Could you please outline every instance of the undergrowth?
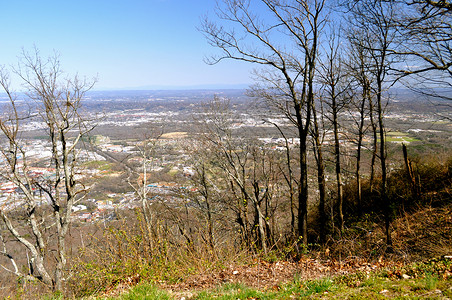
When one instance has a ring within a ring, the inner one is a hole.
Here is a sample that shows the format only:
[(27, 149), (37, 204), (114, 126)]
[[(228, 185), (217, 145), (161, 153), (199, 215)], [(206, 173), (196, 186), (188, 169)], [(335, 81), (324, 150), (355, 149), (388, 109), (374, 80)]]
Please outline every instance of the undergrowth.
[[(378, 298), (388, 294), (404, 295), (402, 291), (430, 291), (450, 282), (450, 261), (440, 260), (424, 263), (408, 264), (414, 261), (423, 261), (427, 258), (451, 255), (452, 227), (452, 159), (443, 164), (430, 162), (417, 162), (413, 167), (417, 180), (417, 187), (407, 181), (405, 169), (394, 170), (389, 181), (390, 195), (394, 210), (394, 218), (391, 226), (394, 253), (386, 253), (385, 237), (382, 218), (377, 209), (373, 212), (372, 207), (378, 207), (378, 194), (369, 186), (364, 186), (363, 192), (369, 200), (361, 216), (349, 209), (345, 231), (339, 236), (333, 234), (325, 244), (311, 244), (303, 248), (297, 241), (282, 242), (265, 253), (242, 248), (232, 241), (214, 249), (202, 241), (189, 240), (167, 229), (162, 222), (153, 223), (150, 230), (139, 211), (134, 217), (122, 218), (103, 230), (103, 236), (93, 237), (90, 244), (81, 249), (72, 266), (72, 276), (68, 283), (68, 296), (79, 297), (109, 293), (134, 286), (133, 293), (138, 293), (136, 298), (142, 298), (141, 293), (147, 293), (150, 286), (168, 286), (180, 284), (193, 274), (207, 274), (220, 271), (229, 265), (252, 264), (256, 258), (271, 263), (286, 260), (296, 261), (308, 257), (334, 261), (355, 258), (365, 262), (377, 261), (384, 257), (389, 260), (398, 261), (405, 267), (371, 275), (359, 271), (351, 275), (308, 281), (299, 280), (267, 290), (256, 290), (239, 283), (232, 283), (224, 285), (213, 291), (201, 291), (195, 299), (209, 299), (213, 297), (220, 299), (266, 299), (300, 297), (313, 297), (317, 295), (339, 294), (350, 295), (343, 290), (347, 287), (372, 290), (370, 296)], [(153, 299), (169, 299), (170, 295), (154, 289)], [(397, 289), (387, 287), (387, 281), (398, 280)], [(390, 291), (379, 294), (384, 289)]]
[(215, 299), (299, 299), (303, 298), (314, 299), (320, 298), (325, 299), (384, 299), (388, 297), (406, 299), (421, 298), (446, 298), (452, 296), (452, 259), (441, 258), (408, 265), (401, 268), (393, 268), (367, 273), (357, 273), (334, 277), (326, 277), (315, 280), (304, 280), (295, 279), (291, 282), (270, 288), (260, 290), (249, 287), (241, 283), (228, 283), (213, 289), (188, 294), (180, 293), (174, 293), (159, 291), (154, 285), (140, 285), (134, 288), (128, 293), (112, 299), (196, 299), (200, 300)]
[(101, 237), (93, 238), (91, 243), (80, 250), (78, 257), (73, 262), (72, 272), (74, 275), (68, 283), (68, 290), (73, 298), (105, 293), (123, 287), (133, 286), (141, 282), (148, 282), (156, 284), (176, 284), (193, 274), (218, 270), (224, 267), (225, 262), (247, 260), (246, 253), (236, 248), (233, 252), (229, 249), (218, 249), (214, 252), (206, 247), (198, 247), (192, 244), (181, 241), (153, 236), (146, 229), (145, 224), (139, 211), (137, 211), (136, 219), (124, 218), (114, 226), (104, 229)]

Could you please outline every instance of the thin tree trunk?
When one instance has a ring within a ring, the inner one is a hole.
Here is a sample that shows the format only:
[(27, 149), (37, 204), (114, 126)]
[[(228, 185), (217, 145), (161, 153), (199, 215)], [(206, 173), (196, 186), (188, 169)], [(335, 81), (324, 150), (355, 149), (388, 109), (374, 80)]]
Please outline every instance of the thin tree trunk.
[(360, 121), (358, 131), (357, 151), (356, 160), (356, 168), (355, 172), (356, 182), (356, 193), (358, 208), (358, 214), (361, 218), (363, 211), (362, 195), (361, 178), (360, 168), (361, 166), (361, 156), (362, 144), (364, 132), (363, 133), (364, 121), (364, 107), (365, 99), (363, 99), (362, 102), (360, 115)]
[(299, 204), (298, 211), (298, 234), (301, 238), (301, 242), (305, 245), (307, 245), (307, 221), (308, 213), (307, 209), (308, 197), (308, 192), (307, 169), (307, 157), (306, 136), (301, 136), (300, 141), (300, 179), (298, 189), (298, 200)]
[(381, 197), (383, 204), (385, 223), (385, 227), (386, 243), (388, 247), (388, 251), (392, 249), (392, 240), (390, 232), (391, 213), (391, 209), (389, 199), (387, 193), (387, 176), (386, 155), (385, 132), (383, 117), (382, 94), (382, 83), (377, 76), (377, 84), (378, 90), (377, 97), (377, 103), (378, 123), (379, 127), (380, 147), (380, 159), (382, 176), (380, 189)]
[(283, 137), (285, 141), (286, 164), (288, 172), (288, 174), (286, 174), (283, 170), (284, 177), (289, 189), (290, 208), (291, 220), (291, 233), (292, 237), (296, 237), (295, 220), (295, 190), (294, 183), (295, 185), (293, 174), (291, 163), (291, 160), (289, 144), (288, 140), (286, 136), (279, 126), (275, 123), (273, 123), (273, 124), (278, 130)]
[(372, 193), (374, 183), (375, 173), (375, 167), (376, 159), (378, 151), (378, 139), (377, 124), (375, 123), (374, 116), (374, 107), (373, 102), (371, 98), (369, 98), (369, 107), (370, 115), (369, 113), (373, 137), (372, 144), (372, 150), (370, 177), (370, 188)]
[(335, 166), (337, 186), (337, 195), (339, 211), (339, 222), (341, 236), (344, 231), (344, 226), (343, 203), (343, 187), (341, 171), (340, 150), (340, 143), (338, 129), (337, 107), (336, 98), (333, 91), (332, 103), (333, 127), (334, 136), (335, 150)]
[(326, 191), (325, 170), (323, 158), (323, 152), (322, 143), (320, 137), (320, 131), (317, 118), (317, 114), (314, 102), (312, 106), (313, 124), (313, 132), (314, 148), (316, 156), (317, 170), (317, 177), (319, 192), (319, 208), (320, 230), (320, 241), (323, 243), (326, 239), (326, 216), (325, 209)]

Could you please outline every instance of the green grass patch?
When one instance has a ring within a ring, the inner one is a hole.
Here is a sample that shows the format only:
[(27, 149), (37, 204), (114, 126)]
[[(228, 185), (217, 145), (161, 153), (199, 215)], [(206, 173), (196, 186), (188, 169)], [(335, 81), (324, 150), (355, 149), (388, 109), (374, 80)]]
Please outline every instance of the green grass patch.
[[(420, 141), (419, 139), (412, 137), (410, 137), (408, 133), (400, 132), (389, 132), (385, 134), (386, 138), (386, 142), (401, 143), (408, 143)], [(378, 137), (377, 141), (380, 142), (380, 140)]]
[(112, 169), (112, 164), (107, 161), (91, 161), (84, 163), (83, 166), (88, 168), (97, 169), (101, 171), (108, 171)]
[(179, 173), (179, 170), (175, 169), (170, 169), (172, 170), (168, 171), (168, 175), (173, 176), (174, 176)]
[(147, 284), (140, 284), (136, 286), (128, 293), (117, 297), (106, 298), (109, 299), (119, 299), (123, 300), (142, 299), (168, 300), (173, 299), (174, 299), (169, 293), (160, 289), (159, 289), (153, 285)]
[(387, 131), (386, 136), (406, 136), (410, 135), (408, 133), (400, 132), (394, 131), (396, 132), (388, 132)]
[(274, 299), (275, 293), (266, 291), (259, 291), (255, 289), (250, 288), (242, 284), (238, 283), (228, 283), (212, 291), (203, 291), (197, 294), (194, 298), (199, 300), (216, 299), (224, 300), (231, 299)]
[(405, 136), (390, 136), (386, 138), (387, 142), (393, 142), (404, 143), (402, 142), (409, 143), (419, 141), (421, 141), (418, 139), (413, 137)]

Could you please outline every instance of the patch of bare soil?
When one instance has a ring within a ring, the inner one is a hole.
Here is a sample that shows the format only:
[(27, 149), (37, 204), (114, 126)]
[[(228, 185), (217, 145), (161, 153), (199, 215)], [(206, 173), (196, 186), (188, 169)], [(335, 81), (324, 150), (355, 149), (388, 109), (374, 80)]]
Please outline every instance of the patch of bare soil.
[(171, 285), (162, 285), (161, 287), (168, 290), (179, 293), (186, 291), (196, 291), (213, 288), (226, 283), (241, 283), (259, 289), (274, 289), (297, 278), (301, 280), (310, 280), (328, 276), (344, 275), (359, 272), (369, 272), (386, 267), (398, 265), (401, 263), (380, 260), (374, 263), (370, 263), (358, 258), (354, 258), (343, 261), (333, 260), (322, 260), (310, 258), (306, 258), (298, 262), (294, 262), (280, 261), (272, 263), (257, 260), (248, 265), (231, 265), (221, 270), (203, 274), (191, 275), (182, 282)]

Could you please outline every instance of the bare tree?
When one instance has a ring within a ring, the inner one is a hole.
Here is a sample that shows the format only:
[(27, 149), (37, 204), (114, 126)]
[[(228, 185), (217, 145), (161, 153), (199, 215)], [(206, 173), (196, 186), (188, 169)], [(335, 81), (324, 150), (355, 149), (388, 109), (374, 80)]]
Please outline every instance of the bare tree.
[[(369, 57), (366, 49), (362, 47), (363, 43), (358, 43), (354, 42), (350, 44), (347, 68), (349, 74), (353, 79), (352, 88), (358, 92), (350, 94), (351, 101), (349, 107), (352, 112), (358, 112), (358, 117), (353, 117), (356, 128), (355, 141), (357, 146), (356, 153), (355, 175), (356, 183), (356, 196), (359, 216), (362, 216), (363, 207), (361, 173), (362, 153), (364, 149), (363, 141), (369, 126), (371, 126), (373, 135), (372, 144), (372, 150), (370, 183), (372, 187), (374, 172), (374, 168), (377, 151), (377, 132), (375, 124), (373, 120), (373, 100), (371, 88), (372, 79), (372, 75), (369, 69)], [(366, 124), (366, 118), (370, 117), (370, 124)], [(356, 36), (358, 33), (353, 31), (352, 35)]]
[(294, 173), (295, 166), (296, 162), (293, 158), (294, 154), (293, 153), (294, 151), (289, 143), (289, 139), (286, 134), (282, 129), (277, 123), (268, 121), (275, 126), (284, 140), (284, 151), (285, 153), (283, 161), (279, 166), (279, 170), (283, 176), (285, 182), (287, 186), (287, 192), (289, 196), (290, 205), (291, 227), (291, 231), (290, 233), (292, 238), (296, 237), (295, 216), (296, 206), (295, 208), (296, 196), (296, 191), (298, 184), (297, 177)]
[[(38, 113), (34, 116), (25, 115), (17, 108), (17, 98), (10, 88), (8, 72), (1, 72), (0, 83), (9, 98), (11, 115), (1, 117), (0, 124), (1, 134), (4, 142), (1, 147), (2, 158), (0, 176), (2, 180), (13, 184), (17, 190), (8, 197), (9, 205), (3, 205), (0, 211), (1, 219), (11, 235), (26, 249), (22, 254), (30, 253), (27, 273), (13, 264), (14, 270), (3, 267), (18, 276), (37, 279), (55, 290), (61, 290), (63, 282), (67, 277), (67, 254), (66, 239), (71, 223), (71, 214), (73, 205), (83, 198), (87, 190), (76, 176), (80, 169), (78, 156), (81, 150), (77, 147), (83, 136), (94, 128), (81, 117), (82, 102), (86, 92), (92, 87), (93, 83), (75, 77), (71, 79), (63, 79), (57, 55), (42, 61), (37, 50), (33, 54), (24, 53), (15, 73), (19, 76), (27, 90), (27, 97), (32, 100)], [(28, 156), (29, 148), (26, 140), (21, 138), (22, 126), (31, 117), (43, 124), (51, 154), (45, 165), (53, 170), (50, 176), (40, 176), (33, 172), (33, 161)], [(4, 246), (3, 253), (9, 257), (14, 257)], [(24, 217), (24, 221), (11, 217), (18, 214)]]
[(334, 157), (336, 180), (336, 186), (339, 220), (340, 232), (343, 233), (344, 229), (344, 217), (343, 208), (344, 204), (343, 185), (343, 178), (341, 162), (340, 135), (339, 112), (345, 107), (348, 100), (348, 96), (350, 85), (350, 81), (348, 75), (345, 71), (345, 67), (341, 53), (339, 36), (333, 28), (324, 62), (321, 64), (320, 81), (323, 86), (323, 95), (322, 99), (328, 108), (326, 115), (332, 125), (334, 140)]
[(310, 130), (312, 138), (314, 156), (316, 161), (317, 173), (317, 179), (319, 195), (319, 210), (320, 232), (320, 241), (323, 242), (326, 240), (326, 225), (327, 223), (325, 207), (326, 203), (326, 197), (327, 193), (326, 188), (326, 176), (324, 158), (324, 147), (323, 149), (325, 134), (325, 127), (323, 107), (323, 103), (320, 102), (322, 108), (318, 109), (313, 101), (312, 106), (312, 125)]
[(207, 238), (202, 237), (209, 245), (214, 255), (216, 250), (216, 238), (214, 220), (214, 216), (216, 212), (214, 204), (215, 200), (219, 198), (217, 194), (218, 194), (219, 190), (213, 182), (208, 171), (211, 167), (205, 162), (207, 161), (203, 159), (199, 159), (194, 166), (195, 174), (193, 181), (198, 190), (198, 192), (201, 197), (194, 197), (194, 200), (197, 204), (197, 206), (201, 212), (205, 215), (207, 231)]
[[(151, 244), (154, 239), (153, 239), (156, 235), (155, 231), (152, 227), (153, 217), (153, 213), (150, 206), (151, 204), (151, 199), (149, 193), (149, 169), (152, 169), (155, 159), (155, 152), (158, 141), (162, 134), (162, 130), (159, 129), (154, 131), (153, 130), (148, 134), (146, 134), (142, 141), (136, 145), (141, 161), (140, 170), (136, 171), (130, 169), (129, 172), (128, 182), (135, 192), (135, 193), (140, 201), (148, 236), (148, 240)], [(150, 245), (151, 249), (154, 245)]]
[(409, 87), (420, 93), (430, 96), (452, 100), (449, 94), (452, 85), (450, 80), (452, 76), (452, 5), (450, 1), (410, 0), (399, 0), (394, 2), (396, 2), (399, 8), (399, 13), (395, 18), (395, 25), (402, 41), (401, 48), (396, 52), (404, 58), (405, 64), (398, 66), (395, 69), (400, 72), (402, 77), (407, 77), (404, 83)]
[(388, 88), (397, 80), (391, 76), (391, 69), (395, 62), (395, 54), (398, 48), (396, 30), (394, 23), (394, 19), (396, 14), (395, 5), (391, 2), (386, 3), (382, 0), (377, 1), (371, 0), (367, 0), (350, 3), (351, 16), (349, 20), (350, 26), (355, 28), (364, 34), (364, 38), (352, 38), (352, 43), (361, 43), (360, 47), (366, 49), (369, 56), (369, 68), (375, 80), (372, 90), (375, 96), (376, 104), (375, 110), (377, 115), (377, 120), (379, 135), (379, 156), (381, 171), (381, 175), (380, 196), (382, 200), (385, 222), (386, 242), (387, 240), (388, 250), (392, 249), (392, 242), (390, 230), (391, 216), (391, 208), (390, 201), (387, 194), (387, 180), (386, 147), (384, 117), (387, 100), (385, 97)]
[(215, 177), (215, 183), (201, 184), (200, 190), (206, 202), (209, 185), (216, 192), (222, 191), (222, 197), (230, 209), (236, 216), (235, 220), (243, 237), (243, 241), (247, 247), (253, 249), (257, 247), (267, 254), (268, 248), (274, 244), (275, 213), (278, 202), (275, 194), (280, 184), (277, 162), (274, 152), (261, 145), (255, 139), (241, 136), (236, 134), (232, 126), (233, 116), (229, 108), (229, 101), (216, 97), (213, 101), (207, 104), (205, 112), (203, 125), (200, 126), (201, 132), (200, 140), (204, 142), (203, 151), (213, 157), (213, 162), (209, 167), (210, 176), (206, 176), (203, 165), (197, 167), (197, 181), (204, 180)]
[[(307, 223), (308, 207), (307, 152), (307, 140), (311, 119), (311, 109), (314, 98), (314, 80), (318, 53), (319, 41), (325, 20), (325, 0), (262, 0), (258, 1), (242, 0), (223, 0), (216, 10), (218, 21), (213, 22), (206, 18), (202, 24), (201, 30), (211, 45), (221, 50), (221, 55), (210, 58), (209, 63), (217, 63), (225, 59), (232, 59), (255, 64), (264, 68), (261, 72), (256, 73), (257, 78), (262, 84), (255, 87), (253, 91), (254, 95), (268, 100), (271, 104), (282, 112), (297, 128), (300, 145), (298, 158), (300, 169), (300, 178), (298, 182), (298, 234), (301, 238), (302, 243), (307, 244), (308, 225)], [(259, 17), (263, 11), (267, 15)]]

